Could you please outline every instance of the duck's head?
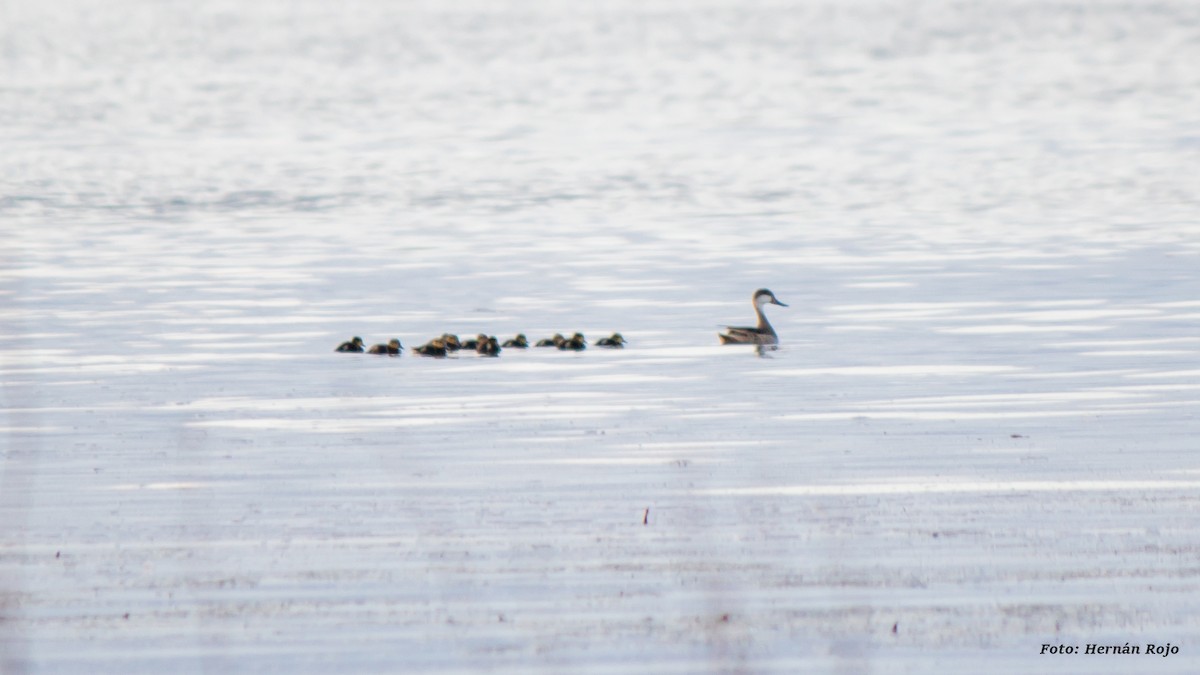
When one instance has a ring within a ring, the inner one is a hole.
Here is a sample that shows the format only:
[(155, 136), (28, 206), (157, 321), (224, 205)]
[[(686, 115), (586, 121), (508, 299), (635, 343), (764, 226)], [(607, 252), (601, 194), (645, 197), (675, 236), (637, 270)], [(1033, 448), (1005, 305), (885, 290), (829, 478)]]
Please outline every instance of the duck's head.
[(359, 347), (363, 346), (364, 342), (361, 337), (356, 336), (352, 338), (351, 343), (355, 346)]
[(578, 342), (586, 342), (585, 336), (581, 333), (577, 332), (571, 337), (571, 341)]
[(394, 338), (389, 341), (388, 346), (393, 349), (401, 349), (402, 347), (401, 342), (397, 339)]
[(488, 336), (485, 334), (479, 333), (481, 334), (477, 334), (476, 338), (477, 342), (485, 342), (488, 340)]
[(527, 343), (527, 338), (525, 334), (520, 333), (515, 336), (514, 341), (518, 343)]
[(620, 333), (613, 333), (609, 339), (613, 342), (618, 344), (622, 344), (622, 345), (626, 343), (626, 341)]
[(461, 344), (457, 336), (453, 334), (444, 334), (440, 340), (444, 347), (458, 349), (461, 345)]
[(758, 290), (754, 293), (753, 300), (756, 307), (760, 308), (768, 304), (772, 304), (787, 307), (788, 305), (779, 301), (775, 296), (771, 290), (763, 288)]

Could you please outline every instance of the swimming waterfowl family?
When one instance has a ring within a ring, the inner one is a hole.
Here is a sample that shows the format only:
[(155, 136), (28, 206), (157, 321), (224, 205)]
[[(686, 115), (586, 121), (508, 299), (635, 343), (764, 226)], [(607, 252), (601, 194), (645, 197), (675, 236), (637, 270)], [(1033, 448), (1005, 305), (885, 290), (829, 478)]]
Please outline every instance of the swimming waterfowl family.
[(600, 339), (594, 344), (599, 347), (616, 348), (623, 348), (626, 341), (620, 333), (614, 333), (609, 337)]
[(477, 353), (484, 356), (494, 357), (498, 357), (501, 351), (501, 347), (498, 340), (494, 335), (479, 342), (476, 348)]
[(418, 347), (414, 347), (412, 351), (418, 355), (432, 357), (445, 357), (447, 354), (447, 347), (444, 338), (435, 338), (429, 342)]
[(525, 334), (520, 333), (513, 338), (505, 341), (502, 346), (505, 348), (516, 348), (523, 349), (528, 348), (529, 344)]
[(537, 347), (556, 347), (567, 340), (561, 333), (556, 333), (550, 338), (540, 340), (534, 345)]
[(364, 342), (362, 338), (355, 336), (349, 341), (341, 343), (335, 350), (337, 352), (347, 352), (362, 353), (364, 350)]
[(563, 340), (557, 344), (558, 349), (563, 350), (581, 351), (586, 349), (587, 343), (582, 333), (577, 332), (569, 339)]
[(392, 339), (386, 344), (377, 344), (371, 347), (368, 351), (368, 353), (373, 354), (399, 356), (403, 347), (398, 339)]
[(786, 307), (789, 306), (777, 300), (773, 292), (765, 288), (756, 290), (752, 297), (752, 301), (757, 319), (757, 325), (753, 327), (738, 327), (726, 326), (726, 332), (718, 334), (721, 344), (744, 344), (773, 345), (778, 343), (778, 336), (768, 321), (763, 311), (763, 307), (768, 304), (773, 304)]

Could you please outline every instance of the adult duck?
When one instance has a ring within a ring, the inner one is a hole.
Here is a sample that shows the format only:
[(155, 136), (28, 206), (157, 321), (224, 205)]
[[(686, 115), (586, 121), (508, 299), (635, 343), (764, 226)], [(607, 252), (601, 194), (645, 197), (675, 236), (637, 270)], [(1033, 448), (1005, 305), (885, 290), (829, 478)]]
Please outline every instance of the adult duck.
[(778, 336), (764, 314), (763, 309), (766, 305), (771, 304), (787, 307), (789, 306), (779, 301), (769, 289), (758, 289), (751, 298), (757, 319), (757, 325), (753, 327), (740, 327), (726, 326), (726, 332), (718, 334), (721, 344), (741, 344), (774, 345), (778, 343)]

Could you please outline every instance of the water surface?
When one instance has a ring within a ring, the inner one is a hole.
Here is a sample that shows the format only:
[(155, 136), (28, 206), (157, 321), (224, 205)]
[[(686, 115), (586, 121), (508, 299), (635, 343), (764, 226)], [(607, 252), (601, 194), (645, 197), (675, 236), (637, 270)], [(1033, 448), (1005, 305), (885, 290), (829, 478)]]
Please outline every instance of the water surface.
[[(1181, 656), (1153, 661), (1155, 673), (1194, 670), (1196, 525), (1197, 288), (1200, 8), (1189, 2), (1107, 4), (1018, 2), (580, 3), (99, 3), (80, 0), (0, 9), (0, 404), (3, 617), (0, 650), (4, 672), (312, 671), (725, 672), (1004, 670), (1063, 672), (1037, 655), (1042, 643), (1182, 643)], [(538, 337), (581, 330), (593, 340), (618, 329), (631, 341), (625, 351), (506, 351), (500, 358), (394, 359), (332, 353), (350, 335), (414, 346), (445, 331)], [(769, 309), (784, 344), (767, 354), (715, 344), (721, 324), (751, 322), (750, 293), (765, 285), (792, 307)]]

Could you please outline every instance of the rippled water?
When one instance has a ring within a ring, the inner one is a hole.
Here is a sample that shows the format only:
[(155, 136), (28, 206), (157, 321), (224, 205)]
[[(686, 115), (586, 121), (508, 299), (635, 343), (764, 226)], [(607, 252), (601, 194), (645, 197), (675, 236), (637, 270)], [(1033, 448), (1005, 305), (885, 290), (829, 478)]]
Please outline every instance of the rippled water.
[[(1154, 661), (1155, 672), (1193, 671), (1197, 536), (1198, 255), (1200, 5), (1190, 2), (515, 3), (73, 2), (0, 6), (0, 448), (1, 671), (10, 672), (312, 671), (727, 672), (1006, 670), (1064, 672), (1037, 654), (1042, 643), (1183, 643), (1183, 655)], [(581, 329), (593, 340), (617, 329), (631, 341), (626, 351), (507, 350), (500, 358), (394, 359), (332, 353), (350, 335), (414, 346), (445, 331), (538, 337)], [(791, 307), (768, 309), (784, 344), (772, 353), (715, 344), (721, 324), (751, 322), (750, 292), (765, 285)]]

